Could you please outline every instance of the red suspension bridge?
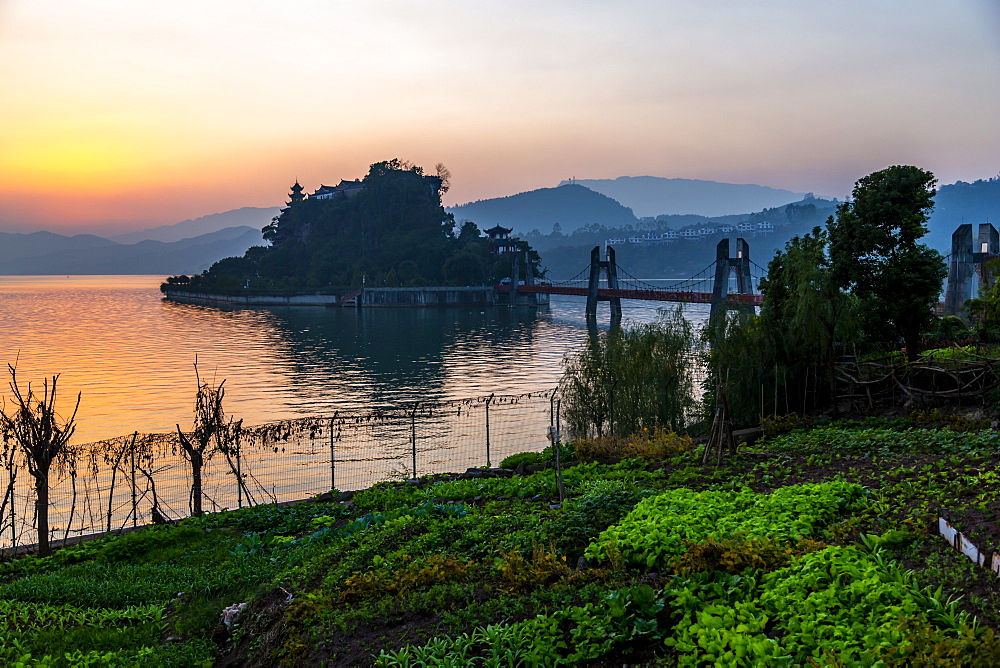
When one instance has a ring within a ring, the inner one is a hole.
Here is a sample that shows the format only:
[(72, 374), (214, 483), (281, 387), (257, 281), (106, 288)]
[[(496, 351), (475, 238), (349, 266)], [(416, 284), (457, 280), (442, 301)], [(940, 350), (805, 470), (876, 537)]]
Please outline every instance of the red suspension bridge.
[[(607, 247), (605, 260), (600, 260), (600, 247), (592, 249), (590, 264), (572, 278), (564, 281), (536, 284), (522, 259), (515, 257), (512, 283), (495, 286), (498, 291), (509, 293), (512, 304), (518, 294), (541, 294), (579, 296), (587, 298), (587, 317), (596, 316), (597, 302), (610, 301), (612, 319), (621, 317), (621, 299), (689, 303), (712, 304), (712, 319), (720, 313), (733, 309), (746, 310), (761, 305), (761, 295), (753, 289), (767, 271), (749, 259), (749, 245), (740, 237), (736, 242), (736, 257), (730, 257), (729, 239), (724, 239), (718, 243), (716, 260), (694, 276), (673, 282), (670, 286), (657, 285), (635, 277), (616, 264), (614, 247)], [(735, 274), (736, 292), (729, 291), (731, 280)]]

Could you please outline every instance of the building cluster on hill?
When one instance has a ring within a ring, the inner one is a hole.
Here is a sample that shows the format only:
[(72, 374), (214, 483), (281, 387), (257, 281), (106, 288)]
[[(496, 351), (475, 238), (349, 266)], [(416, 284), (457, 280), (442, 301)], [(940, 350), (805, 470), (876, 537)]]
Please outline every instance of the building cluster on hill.
[(736, 225), (726, 225), (697, 228), (691, 227), (679, 231), (669, 230), (658, 233), (652, 233), (619, 238), (610, 238), (605, 241), (606, 246), (630, 244), (649, 246), (664, 244), (683, 239), (695, 239), (707, 237), (714, 235), (725, 235), (735, 233), (748, 234), (754, 236), (769, 234), (775, 230), (774, 225), (766, 220), (757, 223), (743, 222)]

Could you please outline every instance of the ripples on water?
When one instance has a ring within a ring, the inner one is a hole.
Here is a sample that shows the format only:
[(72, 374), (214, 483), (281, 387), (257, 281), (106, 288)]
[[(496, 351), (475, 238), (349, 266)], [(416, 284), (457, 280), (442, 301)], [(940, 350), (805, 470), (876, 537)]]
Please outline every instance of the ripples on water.
[[(545, 390), (554, 387), (561, 376), (563, 357), (583, 345), (587, 336), (583, 298), (554, 297), (548, 310), (498, 308), (359, 309), (314, 307), (222, 308), (180, 304), (162, 300), (158, 288), (160, 276), (90, 276), (86, 277), (0, 277), (0, 362), (16, 362), (22, 382), (58, 373), (64, 411), (78, 391), (82, 393), (76, 441), (94, 440), (134, 431), (170, 431), (177, 422), (188, 428), (196, 385), (192, 364), (197, 354), (202, 378), (226, 380), (226, 411), (250, 424), (291, 417), (329, 413), (336, 409), (393, 404), (428, 399), (450, 399)], [(663, 303), (624, 302), (626, 322), (651, 322)], [(687, 306), (688, 317), (701, 321), (706, 313), (704, 306)], [(599, 322), (607, 323), (607, 311), (601, 310)]]

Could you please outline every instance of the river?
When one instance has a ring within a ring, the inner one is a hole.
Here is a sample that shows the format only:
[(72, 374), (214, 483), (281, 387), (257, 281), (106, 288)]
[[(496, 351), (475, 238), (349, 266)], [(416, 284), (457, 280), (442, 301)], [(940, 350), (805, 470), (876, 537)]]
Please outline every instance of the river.
[[(401, 404), (418, 400), (459, 399), (494, 394), (516, 394), (553, 388), (560, 378), (564, 356), (582, 347), (587, 337), (583, 298), (553, 296), (549, 310), (495, 308), (362, 309), (313, 307), (225, 308), (182, 304), (163, 300), (158, 290), (161, 276), (0, 276), (0, 362), (15, 364), (21, 381), (39, 383), (43, 377), (58, 373), (64, 411), (77, 392), (82, 393), (76, 440), (89, 441), (137, 431), (167, 431), (190, 422), (195, 386), (194, 359), (203, 378), (226, 381), (226, 411), (250, 424), (329, 413), (337, 409)], [(625, 301), (625, 323), (654, 321), (661, 303)], [(687, 306), (690, 318), (701, 321), (707, 307)], [(604, 303), (598, 321), (608, 323)]]
[[(225, 412), (248, 425), (268, 425), (244, 432), (237, 455), (205, 459), (203, 498), (209, 511), (263, 502), (300, 499), (334, 488), (359, 489), (390, 477), (410, 477), (499, 462), (507, 454), (545, 448), (556, 399), (549, 394), (563, 374), (563, 359), (581, 348), (589, 337), (582, 298), (554, 296), (549, 308), (432, 308), (210, 307), (165, 301), (159, 292), (160, 276), (0, 277), (0, 360), (16, 367), (19, 386), (39, 389), (46, 378), (59, 373), (57, 408), (65, 417), (81, 394), (74, 438), (75, 468), (59, 466), (49, 485), (53, 539), (149, 522), (153, 507), (176, 519), (190, 512), (190, 467), (177, 449), (176, 427), (190, 430), (196, 388), (195, 359), (202, 381), (225, 382)], [(34, 496), (23, 462), (9, 468), (0, 496), (0, 547), (31, 543)], [(623, 326), (656, 320), (661, 303), (625, 301)], [(686, 315), (698, 324), (707, 317), (707, 306), (685, 306)], [(0, 391), (9, 410), (10, 394), (3, 382)], [(606, 308), (598, 316), (607, 325)]]

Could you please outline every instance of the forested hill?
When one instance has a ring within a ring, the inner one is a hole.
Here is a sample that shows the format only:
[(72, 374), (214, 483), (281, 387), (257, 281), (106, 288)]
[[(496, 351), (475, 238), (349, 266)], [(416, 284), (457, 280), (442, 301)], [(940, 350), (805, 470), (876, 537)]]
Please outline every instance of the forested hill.
[(565, 234), (590, 224), (617, 228), (638, 222), (632, 211), (615, 200), (580, 185), (568, 184), (553, 188), (543, 188), (500, 198), (476, 201), (447, 209), (459, 221), (472, 220), (482, 228), (488, 228), (498, 224), (513, 229), (515, 234), (523, 235), (536, 229), (544, 233), (550, 232), (556, 223)]

